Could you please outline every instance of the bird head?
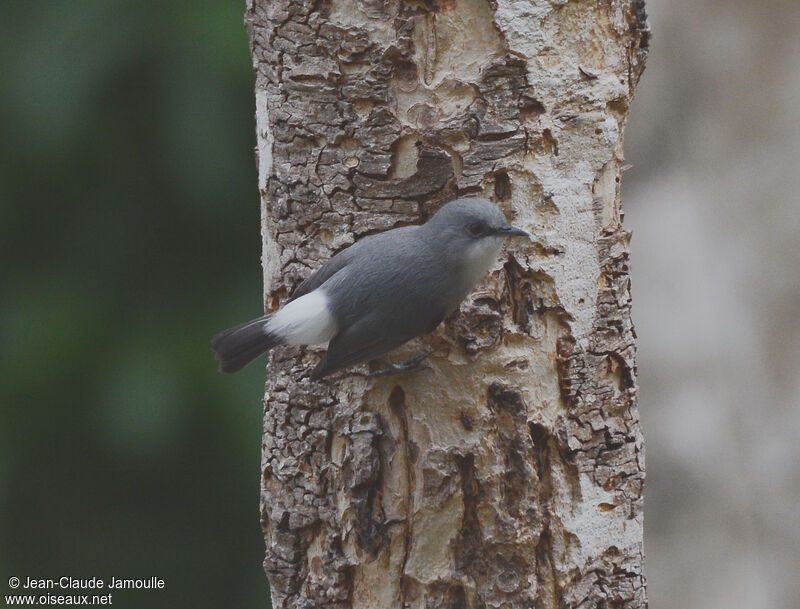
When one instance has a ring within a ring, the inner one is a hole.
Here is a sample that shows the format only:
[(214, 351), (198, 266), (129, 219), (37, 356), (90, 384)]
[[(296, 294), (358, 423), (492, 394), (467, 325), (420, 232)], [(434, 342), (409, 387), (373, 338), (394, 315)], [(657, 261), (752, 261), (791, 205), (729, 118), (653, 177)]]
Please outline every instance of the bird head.
[(448, 257), (468, 265), (489, 269), (506, 238), (514, 236), (531, 237), (527, 232), (509, 224), (500, 208), (485, 199), (468, 197), (455, 200), (444, 205), (425, 225), (425, 230), (430, 231), (432, 239), (443, 247)]

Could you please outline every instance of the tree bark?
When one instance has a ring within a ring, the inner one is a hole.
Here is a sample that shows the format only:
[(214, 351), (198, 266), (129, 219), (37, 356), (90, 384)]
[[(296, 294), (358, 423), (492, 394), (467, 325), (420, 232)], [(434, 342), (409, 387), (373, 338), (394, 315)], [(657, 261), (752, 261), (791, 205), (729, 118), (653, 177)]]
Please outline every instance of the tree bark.
[[(462, 194), (480, 194), (500, 204), (513, 223), (533, 233), (534, 243), (513, 242), (460, 310), (423, 342), (436, 349), (428, 370), (408, 377), (368, 378), (366, 365), (315, 383), (307, 377), (320, 351), (288, 347), (273, 351), (265, 394), (261, 508), (268, 574), (274, 608), (621, 608), (646, 607), (642, 547), (643, 445), (636, 402), (634, 331), (630, 316), (628, 234), (623, 227), (619, 185), (623, 157), (622, 134), (634, 88), (643, 69), (649, 33), (642, 0), (249, 0), (246, 16), (256, 74), (256, 106), (266, 308), (276, 309), (297, 283), (337, 251), (364, 235), (427, 219), (443, 203)], [(393, 354), (398, 359), (419, 350), (418, 343)]]

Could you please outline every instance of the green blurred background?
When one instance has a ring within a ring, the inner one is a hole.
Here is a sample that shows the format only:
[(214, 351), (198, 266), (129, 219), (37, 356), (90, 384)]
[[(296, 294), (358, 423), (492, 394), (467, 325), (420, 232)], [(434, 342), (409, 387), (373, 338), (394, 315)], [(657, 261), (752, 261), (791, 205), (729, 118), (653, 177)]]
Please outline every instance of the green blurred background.
[(216, 331), (261, 311), (260, 247), (251, 65), (241, 0), (33, 2), (0, 2), (0, 409), (0, 594), (8, 594), (7, 577), (160, 577), (167, 581), (165, 591), (117, 592), (113, 605), (124, 607), (268, 607), (268, 588), (261, 566), (264, 551), (258, 520), (262, 369), (257, 365), (234, 377), (218, 376), (208, 341)]

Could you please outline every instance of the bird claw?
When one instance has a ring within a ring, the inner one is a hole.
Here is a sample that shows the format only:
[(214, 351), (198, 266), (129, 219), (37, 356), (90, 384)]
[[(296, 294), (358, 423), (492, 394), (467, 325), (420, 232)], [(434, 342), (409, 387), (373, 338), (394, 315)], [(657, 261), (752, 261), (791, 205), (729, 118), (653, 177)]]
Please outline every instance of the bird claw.
[(421, 365), (433, 352), (433, 350), (429, 350), (411, 358), (395, 364), (390, 364), (387, 368), (370, 373), (369, 377), (379, 377), (397, 374), (407, 374), (430, 368), (429, 366)]

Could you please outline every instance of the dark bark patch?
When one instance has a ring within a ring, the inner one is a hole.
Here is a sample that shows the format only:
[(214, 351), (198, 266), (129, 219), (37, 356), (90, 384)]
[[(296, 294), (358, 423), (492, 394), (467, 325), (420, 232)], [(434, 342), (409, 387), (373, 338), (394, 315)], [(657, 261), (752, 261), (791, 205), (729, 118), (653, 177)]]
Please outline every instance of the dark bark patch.
[(400, 90), (408, 92), (414, 91), (417, 87), (419, 78), (417, 65), (412, 61), (404, 59), (394, 63), (393, 81)]
[(405, 391), (398, 385), (391, 390), (388, 402), (391, 410), (398, 416), (402, 416), (403, 420), (405, 420)]
[(461, 525), (457, 539), (455, 543), (454, 552), (456, 568), (460, 571), (467, 571), (478, 557), (483, 540), (483, 536), (477, 511), (479, 503), (479, 487), (476, 478), (474, 455), (469, 454), (465, 456), (455, 455), (455, 461), (457, 465), (463, 501), (463, 512)]
[(535, 549), (537, 588), (535, 604), (536, 609), (543, 609), (557, 606), (556, 580), (557, 580), (555, 561), (553, 555), (553, 541), (551, 529), (551, 507), (550, 503), (553, 491), (552, 483), (551, 442), (551, 433), (542, 425), (533, 422), (528, 425), (528, 430), (533, 448), (533, 461), (536, 477), (537, 519), (541, 528)]
[(378, 490), (382, 469), (379, 445), (380, 438), (383, 434), (380, 418), (377, 413), (357, 413), (345, 431), (347, 447), (342, 469), (342, 479), (345, 491), (349, 494), (352, 511), (352, 523), (358, 546), (363, 550), (374, 556), (388, 540), (383, 530), (383, 521)]
[(501, 504), (513, 519), (519, 519), (523, 504), (527, 505), (531, 502), (528, 494), (534, 483), (534, 472), (530, 465), (532, 456), (530, 443), (526, 441), (525, 432), (527, 409), (520, 391), (493, 382), (488, 389), (487, 407), (494, 413), (496, 433), (496, 450), (503, 455), (504, 463), (501, 488)]
[(546, 109), (540, 101), (531, 95), (526, 93), (522, 96), (520, 109), (521, 117), (525, 122), (531, 122), (536, 120), (540, 116), (546, 112)]
[(495, 174), (495, 179), (494, 190), (496, 201), (505, 201), (509, 199), (511, 195), (511, 181), (507, 171), (500, 171)]
[(553, 135), (551, 129), (544, 129), (542, 132), (542, 141), (546, 152), (551, 153), (555, 156), (558, 156), (559, 153), (558, 148), (558, 143), (556, 139)]
[(644, 52), (648, 51), (651, 35), (646, 9), (646, 5), (645, 0), (632, 0), (632, 14), (634, 18), (634, 30), (639, 32), (639, 49)]
[(499, 301), (485, 297), (479, 299), (466, 301), (462, 306), (461, 312), (450, 316), (445, 321), (445, 327), (447, 335), (458, 342), (467, 354), (474, 355), (485, 350), (489, 349), (499, 342), (502, 334), (503, 311)]
[(563, 606), (560, 600), (561, 594), (559, 589), (553, 553), (553, 541), (549, 529), (545, 529), (541, 534), (535, 549), (537, 590), (534, 609), (549, 609)]
[(374, 199), (418, 199), (428, 197), (445, 188), (454, 175), (453, 163), (449, 155), (443, 150), (426, 146), (421, 146), (416, 172), (410, 177), (398, 180), (380, 179), (358, 172), (353, 177), (357, 196)]
[(505, 277), (505, 287), (502, 299), (506, 307), (510, 309), (512, 319), (519, 330), (537, 339), (542, 337), (545, 328), (546, 316), (551, 314), (556, 316), (565, 334), (569, 331), (568, 321), (570, 317), (561, 304), (556, 292), (555, 283), (552, 277), (543, 271), (526, 269), (518, 262), (514, 256), (510, 256), (504, 267)]

